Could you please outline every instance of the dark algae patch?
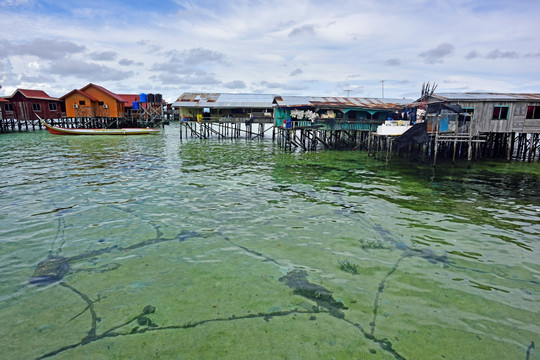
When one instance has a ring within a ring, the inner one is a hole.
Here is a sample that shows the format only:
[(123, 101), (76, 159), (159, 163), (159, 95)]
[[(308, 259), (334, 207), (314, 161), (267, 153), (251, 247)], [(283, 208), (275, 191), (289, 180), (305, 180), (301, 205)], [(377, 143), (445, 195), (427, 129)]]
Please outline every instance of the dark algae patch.
[(312, 283), (307, 280), (307, 271), (299, 269), (295, 269), (279, 279), (282, 282), (292, 289), (294, 294), (299, 295), (316, 302), (319, 307), (322, 307), (327, 309), (331, 315), (342, 319), (345, 316), (341, 310), (348, 309), (342, 302), (336, 301), (333, 297), (331, 292), (322, 286)]
[(360, 274), (359, 273), (359, 265), (352, 262), (348, 260), (342, 260), (340, 261), (339, 262), (339, 267), (342, 271), (350, 273), (354, 275)]
[(69, 273), (71, 269), (69, 265), (68, 259), (64, 257), (52, 256), (48, 256), (46, 259), (38, 263), (34, 272), (32, 276), (29, 280), (29, 283), (39, 285), (44, 285), (52, 283), (61, 280), (65, 275)]

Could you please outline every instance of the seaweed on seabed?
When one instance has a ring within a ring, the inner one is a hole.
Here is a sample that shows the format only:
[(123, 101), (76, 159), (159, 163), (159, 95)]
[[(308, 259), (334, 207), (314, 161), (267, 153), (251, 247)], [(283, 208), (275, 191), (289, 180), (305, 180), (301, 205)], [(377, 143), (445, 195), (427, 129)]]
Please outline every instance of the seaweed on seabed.
[(346, 260), (339, 261), (339, 267), (341, 270), (352, 274), (355, 275), (359, 274), (359, 268), (358, 264), (350, 262), (350, 261), (346, 259)]
[(386, 246), (381, 242), (377, 240), (368, 240), (360, 239), (360, 246), (365, 250), (370, 250), (388, 249), (388, 247)]

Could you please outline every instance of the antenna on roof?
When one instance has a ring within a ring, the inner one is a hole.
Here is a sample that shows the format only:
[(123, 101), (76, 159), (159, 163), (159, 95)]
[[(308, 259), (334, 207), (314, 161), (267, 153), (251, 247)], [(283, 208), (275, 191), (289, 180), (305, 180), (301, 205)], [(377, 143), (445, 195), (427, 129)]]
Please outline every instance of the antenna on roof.
[(425, 83), (422, 84), (421, 98), (423, 101), (427, 101), (427, 99), (433, 95), (437, 87), (437, 84), (430, 85), (429, 81), (427, 84)]
[(349, 89), (345, 89), (347, 90), (343, 90), (347, 92), (347, 97), (349, 97), (349, 94), (351, 90)]

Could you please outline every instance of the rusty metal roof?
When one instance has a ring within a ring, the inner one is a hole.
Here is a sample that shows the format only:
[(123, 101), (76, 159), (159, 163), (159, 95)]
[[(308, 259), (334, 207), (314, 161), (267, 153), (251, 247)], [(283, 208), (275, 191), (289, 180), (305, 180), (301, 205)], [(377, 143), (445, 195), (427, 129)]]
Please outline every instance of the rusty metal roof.
[(540, 94), (524, 93), (505, 93), (483, 92), (467, 92), (463, 93), (436, 93), (431, 97), (442, 101), (540, 101)]
[(297, 96), (276, 96), (274, 101), (278, 106), (287, 108), (302, 107), (322, 107), (345, 108), (377, 109), (382, 110), (387, 110), (400, 109), (415, 101), (411, 99), (391, 99), (369, 98), (347, 97), (319, 97)]
[(275, 95), (271, 94), (244, 94), (222, 93), (185, 93), (173, 103), (173, 107), (211, 108), (272, 108)]

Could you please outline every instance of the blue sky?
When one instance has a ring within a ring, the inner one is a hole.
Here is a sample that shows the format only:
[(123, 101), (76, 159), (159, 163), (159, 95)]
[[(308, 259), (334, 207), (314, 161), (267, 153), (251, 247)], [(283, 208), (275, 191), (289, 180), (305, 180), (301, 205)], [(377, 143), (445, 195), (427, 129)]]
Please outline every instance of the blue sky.
[(96, 0), (92, 2), (47, 0), (1, 0), (0, 5), (0, 74), (1, 96), (11, 95), (16, 88), (40, 89), (58, 97), (92, 82), (118, 93), (161, 93), (171, 102), (185, 92), (274, 93), (284, 95), (338, 96), (381, 97), (383, 83), (385, 98), (418, 98), (423, 82), (437, 83), (439, 92), (487, 91), (540, 93), (540, 1), (534, 0), (386, 0), (350, 0), (330, 2), (321, 0), (229, 1), (203, 0), (135, 1)]

